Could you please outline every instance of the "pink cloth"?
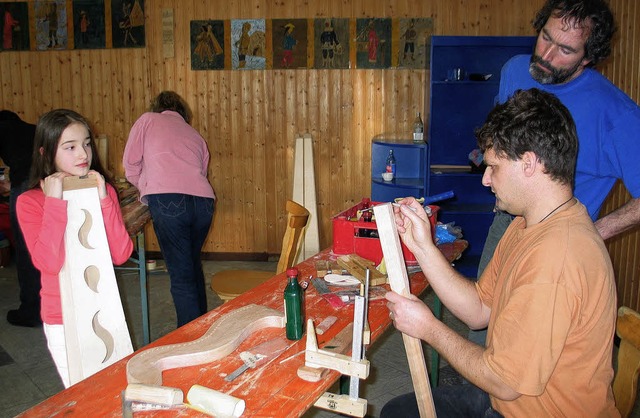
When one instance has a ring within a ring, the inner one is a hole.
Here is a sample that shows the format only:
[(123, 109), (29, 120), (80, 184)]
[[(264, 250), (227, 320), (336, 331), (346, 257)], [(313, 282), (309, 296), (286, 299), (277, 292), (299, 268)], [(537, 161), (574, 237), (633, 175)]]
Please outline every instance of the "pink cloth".
[(196, 130), (184, 121), (179, 113), (172, 111), (165, 111), (161, 113), (146, 112), (132, 126), (124, 152), (123, 163), (127, 179), (139, 189), (141, 201), (146, 204), (146, 196), (150, 194), (177, 193), (215, 199), (215, 193), (207, 178), (209, 155), (206, 142)]
[[(27, 191), (19, 196), (17, 202), (17, 217), (34, 265), (41, 273), (41, 316), (44, 323), (52, 325), (63, 323), (59, 281), (59, 273), (65, 261), (64, 237), (67, 223), (67, 201), (60, 199), (46, 197), (40, 188), (35, 188)], [(117, 192), (112, 186), (107, 184), (107, 197), (101, 200), (101, 206), (107, 238), (113, 264), (119, 265), (127, 261), (133, 250), (133, 243), (126, 230), (120, 208)]]

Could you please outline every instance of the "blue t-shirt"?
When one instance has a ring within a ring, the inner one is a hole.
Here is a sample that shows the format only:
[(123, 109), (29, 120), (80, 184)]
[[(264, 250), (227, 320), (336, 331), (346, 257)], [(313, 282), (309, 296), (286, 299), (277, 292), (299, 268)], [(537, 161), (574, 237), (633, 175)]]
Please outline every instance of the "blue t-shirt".
[(591, 217), (595, 221), (598, 217), (601, 206), (617, 180), (621, 179), (633, 198), (640, 197), (640, 107), (624, 93), (598, 72), (590, 68), (585, 69), (577, 78), (566, 83), (557, 85), (537, 83), (528, 72), (530, 55), (519, 55), (510, 59), (502, 68), (498, 101), (503, 104), (515, 90), (536, 88), (556, 95), (571, 113), (576, 125), (579, 141), (579, 146), (574, 194), (587, 208)]

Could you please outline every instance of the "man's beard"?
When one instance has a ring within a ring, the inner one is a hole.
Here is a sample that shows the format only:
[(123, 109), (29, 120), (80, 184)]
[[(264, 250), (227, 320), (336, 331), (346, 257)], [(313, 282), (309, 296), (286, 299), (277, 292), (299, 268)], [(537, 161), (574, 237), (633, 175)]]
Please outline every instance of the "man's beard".
[[(541, 84), (562, 84), (568, 80), (577, 72), (581, 64), (580, 60), (574, 67), (567, 69), (558, 69), (554, 67), (548, 62), (543, 60), (541, 57), (534, 54), (531, 57), (529, 68), (529, 73), (535, 80)], [(541, 66), (549, 70), (551, 72), (545, 72), (537, 66)]]

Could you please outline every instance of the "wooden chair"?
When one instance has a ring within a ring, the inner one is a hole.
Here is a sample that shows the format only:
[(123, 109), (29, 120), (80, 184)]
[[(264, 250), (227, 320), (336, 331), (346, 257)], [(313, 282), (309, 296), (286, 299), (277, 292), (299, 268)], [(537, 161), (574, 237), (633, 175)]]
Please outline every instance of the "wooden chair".
[(613, 390), (617, 408), (623, 418), (629, 417), (635, 402), (638, 388), (637, 387), (638, 376), (640, 369), (640, 314), (632, 309), (623, 306), (619, 308), (616, 330), (620, 340), (620, 345), (617, 360), (617, 370), (613, 385)]
[(288, 213), (287, 228), (284, 235), (281, 253), (276, 272), (255, 270), (225, 270), (214, 274), (211, 281), (211, 289), (216, 292), (223, 301), (228, 301), (268, 280), (275, 275), (283, 272), (292, 266), (296, 259), (304, 233), (304, 231), (309, 219), (309, 212), (306, 208), (289, 199), (286, 204), (286, 209)]

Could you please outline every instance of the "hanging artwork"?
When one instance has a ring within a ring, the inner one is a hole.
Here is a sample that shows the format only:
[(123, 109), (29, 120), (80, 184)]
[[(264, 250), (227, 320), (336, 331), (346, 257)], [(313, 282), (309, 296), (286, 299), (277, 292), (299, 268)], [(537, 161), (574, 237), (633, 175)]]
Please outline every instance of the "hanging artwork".
[(114, 48), (121, 48), (144, 47), (145, 41), (144, 0), (111, 0), (112, 26), (112, 41)]
[(425, 69), (429, 67), (430, 59), (429, 53), (430, 49), (430, 41), (433, 30), (433, 19), (429, 18), (410, 18), (406, 19), (398, 19), (397, 23), (399, 36), (396, 42), (394, 38), (394, 46), (393, 50), (396, 51), (397, 62), (393, 64), (399, 67), (408, 68)]
[(308, 41), (307, 36), (308, 24), (306, 19), (273, 19), (272, 24), (273, 65), (274, 70), (275, 69), (307, 68), (307, 59)]
[(201, 70), (224, 69), (224, 21), (220, 20), (195, 20), (190, 22), (191, 56), (191, 66), (192, 70)]
[(266, 21), (263, 19), (256, 19), (242, 20), (231, 20), (231, 56), (233, 69), (266, 69), (266, 39), (265, 35), (266, 29)]
[(96, 49), (105, 48), (106, 44), (105, 25), (105, 7), (104, 0), (73, 0), (74, 34), (74, 49)]
[(36, 50), (47, 50), (54, 49), (58, 50), (67, 48), (68, 35), (67, 30), (67, 9), (65, 0), (58, 0), (54, 1), (35, 1), (36, 27)]
[(26, 2), (2, 2), (0, 5), (0, 16), (2, 16), (2, 20), (0, 20), (0, 24), (2, 31), (2, 46), (0, 50), (28, 50), (30, 46), (28, 19), (28, 6)]
[(363, 18), (356, 20), (356, 64), (357, 68), (370, 69), (390, 68), (391, 64), (391, 18)]
[(349, 19), (345, 18), (319, 18), (314, 20), (314, 68), (319, 69), (330, 69), (334, 68), (341, 69), (345, 69), (350, 67), (349, 54)]

